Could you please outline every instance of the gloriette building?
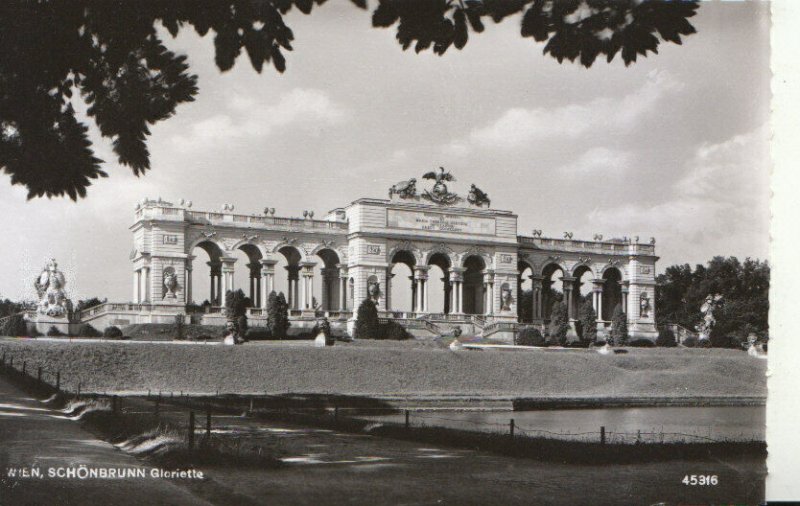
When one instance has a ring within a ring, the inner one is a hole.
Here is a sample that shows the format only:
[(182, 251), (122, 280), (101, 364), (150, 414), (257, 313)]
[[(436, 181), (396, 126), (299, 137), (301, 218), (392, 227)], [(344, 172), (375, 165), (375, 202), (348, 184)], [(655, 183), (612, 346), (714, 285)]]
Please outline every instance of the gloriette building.
[[(655, 338), (655, 240), (644, 243), (635, 238), (605, 240), (598, 234), (591, 240), (575, 239), (570, 232), (559, 238), (546, 238), (538, 230), (529, 235), (519, 234), (516, 213), (491, 208), (488, 196), (474, 185), (464, 197), (450, 191), (447, 184), (455, 179), (441, 169), (424, 175), (428, 188), (418, 192), (415, 178), (392, 186), (388, 199), (361, 198), (316, 220), (310, 212), (303, 218), (278, 217), (268, 208), (261, 214), (238, 214), (226, 203), (219, 212), (194, 210), (189, 202), (172, 203), (161, 200), (145, 200), (136, 206), (133, 234), (132, 267), (132, 303), (109, 303), (83, 311), (81, 320), (97, 326), (143, 323), (173, 323), (176, 315), (186, 313), (186, 303), (208, 301), (201, 314), (190, 316), (196, 323), (221, 324), (224, 319), (220, 306), (226, 292), (241, 287), (254, 303), (249, 310), (250, 326), (265, 325), (267, 297), (282, 276), (294, 328), (310, 327), (324, 315), (335, 325), (353, 324), (354, 308), (368, 296), (376, 302), (382, 318), (394, 319), (420, 336), (459, 326), (466, 332), (509, 339), (519, 324), (547, 325), (555, 298), (565, 301), (571, 321), (576, 320), (581, 297), (590, 296), (598, 318), (598, 332), (607, 332), (615, 305), (622, 304), (632, 338)], [(208, 263), (208, 282), (192, 284), (192, 271), (200, 261)], [(250, 285), (234, 286), (234, 272), (246, 268)], [(237, 262), (236, 250), (245, 252), (248, 263)], [(204, 251), (208, 258), (198, 258), (196, 247)], [(529, 307), (520, 308), (520, 299), (525, 299)], [(396, 276), (402, 263), (404, 276)], [(404, 282), (403, 291), (395, 287)]]

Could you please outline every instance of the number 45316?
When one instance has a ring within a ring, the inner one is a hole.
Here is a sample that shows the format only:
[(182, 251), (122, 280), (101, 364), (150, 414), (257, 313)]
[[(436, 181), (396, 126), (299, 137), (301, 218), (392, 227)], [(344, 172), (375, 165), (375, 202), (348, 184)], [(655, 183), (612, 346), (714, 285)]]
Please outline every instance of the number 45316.
[(714, 486), (718, 485), (719, 480), (717, 475), (685, 475), (682, 481), (683, 485), (700, 486)]

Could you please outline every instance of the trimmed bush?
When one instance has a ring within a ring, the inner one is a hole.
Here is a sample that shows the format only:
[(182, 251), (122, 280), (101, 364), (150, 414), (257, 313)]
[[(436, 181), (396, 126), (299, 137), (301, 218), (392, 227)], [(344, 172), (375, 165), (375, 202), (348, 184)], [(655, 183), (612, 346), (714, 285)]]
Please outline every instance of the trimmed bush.
[(517, 333), (514, 344), (522, 346), (547, 346), (547, 342), (539, 329), (535, 327), (524, 327)]
[(243, 338), (245, 337), (249, 327), (248, 320), (247, 316), (243, 314), (243, 315), (238, 316), (236, 324), (237, 324), (237, 330), (239, 335)]
[(177, 314), (179, 315), (175, 315), (175, 319), (173, 331), (174, 339), (181, 340), (185, 339), (184, 331), (185, 327), (185, 315), (181, 314)]
[(395, 340), (406, 340), (412, 337), (403, 326), (393, 321), (386, 322), (388, 323), (378, 325), (378, 331), (377, 329), (376, 339)]
[(597, 316), (592, 302), (591, 293), (583, 302), (579, 307), (577, 326), (581, 340), (591, 342), (597, 341)]
[(26, 323), (22, 314), (15, 314), (6, 320), (0, 328), (0, 335), (14, 337), (19, 337), (28, 335)]
[(354, 339), (374, 339), (379, 338), (378, 333), (378, 315), (377, 308), (374, 301), (370, 298), (366, 298), (360, 304), (357, 311), (357, 319), (354, 330)]
[(628, 340), (627, 317), (624, 312), (621, 304), (617, 304), (614, 309), (612, 318), (611, 331), (611, 343), (615, 346), (622, 346), (626, 344)]
[(87, 323), (84, 323), (79, 326), (77, 330), (74, 334), (77, 337), (85, 337), (94, 338), (101, 337), (103, 334), (91, 325)]
[(46, 335), (50, 337), (64, 336), (66, 335), (55, 326), (53, 325), (48, 330), (46, 334)]
[(659, 330), (659, 334), (655, 344), (660, 347), (677, 347), (677, 342), (676, 337), (673, 331), (667, 328), (662, 328), (664, 329)]
[(287, 337), (287, 332), (290, 325), (288, 313), (288, 304), (283, 293), (277, 294), (273, 291), (268, 295), (267, 308), (267, 313), (268, 317), (267, 326), (275, 339), (282, 339)]
[(635, 347), (654, 347), (656, 346), (654, 342), (648, 339), (642, 338), (641, 339), (637, 339), (633, 340), (628, 343), (628, 346)]
[(123, 334), (120, 328), (115, 326), (109, 326), (104, 329), (103, 334), (103, 338), (115, 339), (119, 339), (123, 337)]
[(550, 339), (552, 343), (563, 346), (567, 343), (567, 333), (569, 329), (569, 325), (567, 307), (563, 302), (558, 301), (553, 304), (551, 315), (551, 319), (548, 330)]
[(697, 346), (698, 342), (698, 339), (690, 336), (685, 339), (682, 344), (685, 347), (693, 348)]
[(272, 334), (269, 328), (261, 327), (254, 327), (248, 329), (245, 337), (249, 340), (269, 340), (273, 338)]

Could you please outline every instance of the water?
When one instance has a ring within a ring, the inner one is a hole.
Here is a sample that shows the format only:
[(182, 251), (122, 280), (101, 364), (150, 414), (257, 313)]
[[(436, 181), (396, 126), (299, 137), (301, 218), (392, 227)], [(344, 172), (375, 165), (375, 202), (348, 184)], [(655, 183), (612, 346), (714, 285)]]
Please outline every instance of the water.
[[(601, 427), (605, 427), (607, 440), (611, 442), (662, 442), (684, 441), (688, 442), (719, 441), (763, 441), (765, 437), (765, 408), (761, 406), (743, 407), (663, 407), (551, 410), (510, 412), (484, 411), (457, 412), (451, 411), (419, 411), (410, 413), (411, 426), (437, 426), (474, 431), (509, 433), (510, 419), (514, 419), (515, 433), (530, 436), (589, 441), (599, 441)], [(390, 415), (368, 416), (357, 417), (377, 422), (404, 423), (405, 417), (404, 413)]]

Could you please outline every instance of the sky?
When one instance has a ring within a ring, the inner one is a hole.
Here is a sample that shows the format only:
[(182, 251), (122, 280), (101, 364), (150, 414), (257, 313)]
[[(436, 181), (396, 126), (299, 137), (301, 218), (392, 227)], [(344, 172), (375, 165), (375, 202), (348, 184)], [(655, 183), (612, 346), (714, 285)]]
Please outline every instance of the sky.
[(542, 55), (543, 45), (519, 36), (519, 17), (489, 25), (460, 51), (451, 48), (444, 56), (401, 50), (393, 30), (371, 28), (369, 14), (343, 2), (329, 2), (308, 15), (293, 13), (286, 18), (295, 35), (294, 50), (287, 54), (287, 71), (282, 75), (267, 67), (258, 75), (242, 55), (232, 70), (221, 74), (214, 64), (213, 40), (186, 29), (175, 39), (165, 33), (168, 48), (187, 55), (201, 89), (194, 102), (180, 106), (175, 116), (154, 126), (149, 142), (152, 170), (138, 178), (116, 163), (108, 141), (91, 128), (91, 138), (109, 176), (90, 187), (86, 199), (26, 199), (27, 190), (0, 173), (0, 214), (7, 246), (0, 251), (0, 297), (33, 299), (33, 280), (49, 258), (55, 257), (67, 276), (67, 291), (74, 300), (94, 296), (124, 302), (132, 297), (130, 254), (134, 205), (144, 197), (192, 200), (194, 209), (217, 210), (224, 203), (235, 204), (237, 212), (256, 213), (269, 206), (280, 216), (301, 216), (304, 210), (314, 210), (316, 217), (361, 197), (385, 198), (388, 186), (444, 165), (458, 180), (453, 189), (465, 193), (472, 182), (488, 193), (494, 208), (517, 212), (522, 236), (540, 228), (545, 236), (560, 237), (569, 230), (576, 239), (626, 236), (655, 237), (659, 272), (676, 263), (704, 263), (716, 255), (767, 259), (769, 247), (769, 4), (760, 2), (703, 2), (692, 22), (699, 32), (684, 39), (684, 45), (661, 44), (658, 52), (627, 67), (620, 61), (599, 60), (589, 69)]

